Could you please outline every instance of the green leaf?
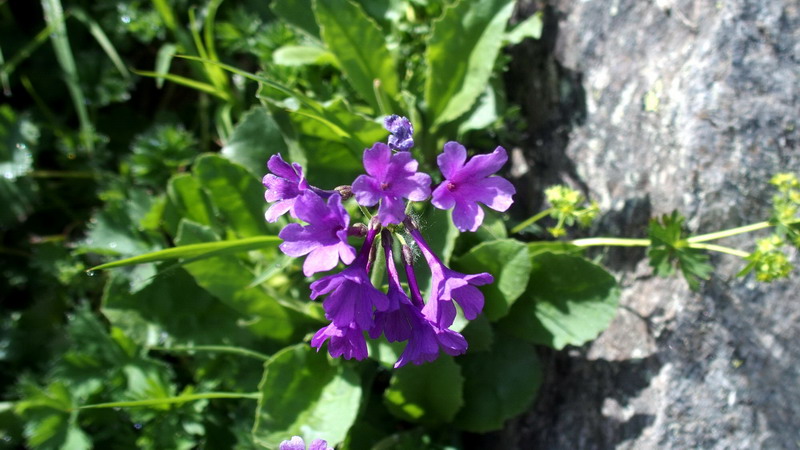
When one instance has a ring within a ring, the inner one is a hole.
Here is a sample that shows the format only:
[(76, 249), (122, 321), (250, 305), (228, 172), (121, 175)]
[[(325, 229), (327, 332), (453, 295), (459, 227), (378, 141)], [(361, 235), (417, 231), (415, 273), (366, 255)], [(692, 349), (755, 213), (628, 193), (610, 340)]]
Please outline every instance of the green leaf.
[(534, 346), (502, 333), (498, 333), (491, 351), (470, 353), (460, 357), (458, 361), (465, 379), (464, 390), (464, 405), (454, 420), (459, 428), (472, 432), (484, 432), (501, 429), (505, 421), (529, 409), (537, 393), (542, 380), (541, 367)]
[(272, 55), (274, 63), (278, 65), (291, 66), (318, 65), (329, 65), (337, 63), (335, 56), (331, 53), (322, 48), (314, 46), (292, 45), (287, 45), (277, 49)]
[[(248, 287), (253, 277), (252, 273), (240, 259), (232, 255), (216, 256), (187, 264), (183, 267), (194, 277), (199, 285), (233, 309), (248, 317), (248, 327), (257, 334), (279, 340), (287, 339), (293, 331), (293, 325), (286, 310), (260, 286)], [(184, 220), (180, 223), (176, 244), (185, 245), (218, 240), (217, 237), (210, 228)]]
[(264, 189), (259, 180), (243, 167), (220, 156), (214, 155), (205, 155), (198, 158), (194, 167), (194, 173), (205, 189), (219, 213), (224, 225), (239, 237), (261, 236), (268, 234), (268, 229), (263, 215), (267, 205), (264, 201)]
[(131, 294), (128, 279), (115, 273), (111, 277), (103, 293), (102, 311), (112, 324), (143, 345), (191, 344), (195, 345), (229, 343), (247, 345), (254, 339), (254, 335), (241, 327), (239, 323), (247, 318), (221, 302), (199, 286), (192, 277), (183, 268), (176, 268), (161, 276), (157, 276), (146, 288)]
[(543, 26), (543, 12), (539, 11), (518, 24), (514, 26), (514, 28), (506, 33), (505, 39), (507, 44), (514, 45), (518, 44), (527, 38), (538, 39), (541, 37)]
[[(157, 53), (154, 72), (164, 74), (168, 73), (170, 68), (172, 59), (177, 52), (178, 47), (172, 43), (166, 43), (160, 47)], [(156, 77), (156, 85), (160, 90), (163, 86), (165, 78), (163, 77)]]
[(419, 365), (407, 365), (395, 371), (393, 375), (389, 386), (384, 393), (384, 401), (390, 412), (402, 420), (429, 425), (435, 425), (451, 422), (463, 404), (462, 392), (464, 380), (461, 374), (461, 369), (451, 356), (441, 355), (438, 359), (430, 363)]
[(522, 295), (527, 286), (532, 265), (526, 244), (513, 239), (505, 239), (482, 243), (455, 261), (454, 266), (457, 270), (470, 273), (488, 272), (494, 276), (494, 282), (481, 288), (485, 296), (485, 302), (484, 312), (489, 320), (495, 321), (506, 315), (514, 301)]
[(476, 1), (462, 1), (446, 8), (443, 16), (435, 22), (425, 55), (427, 68), (425, 87), (425, 98), (434, 127), (453, 121), (469, 110), (486, 87), (503, 41), (506, 25), (512, 13), (514, 4), (513, 0), (480, 0)]
[(654, 269), (656, 275), (666, 277), (674, 274), (675, 266), (679, 267), (690, 288), (694, 290), (698, 290), (700, 280), (708, 280), (714, 268), (708, 263), (710, 257), (702, 251), (688, 247), (687, 233), (684, 227), (685, 217), (676, 211), (650, 221), (648, 232), (651, 241), (651, 245), (648, 251), (649, 263)]
[(66, 384), (60, 381), (55, 381), (43, 389), (29, 383), (23, 383), (24, 398), (16, 404), (16, 412), (26, 420), (25, 435), (28, 445), (34, 448), (49, 450), (64, 449), (77, 450), (88, 449), (92, 447), (89, 438), (77, 425), (77, 413), (71, 411), (74, 406), (72, 396)]
[(285, 158), (288, 153), (288, 148), (276, 123), (265, 107), (254, 107), (242, 116), (232, 135), (221, 151), (222, 155), (234, 162), (242, 166), (259, 179), (266, 173), (266, 163), (271, 155), (282, 153)]
[(303, 437), (307, 443), (315, 439), (325, 439), (330, 447), (344, 441), (348, 431), (355, 421), (362, 398), (362, 389), (357, 374), (348, 366), (329, 359), (326, 352), (317, 352), (306, 344), (298, 344), (276, 353), (265, 365), (264, 375), (259, 387), (262, 397), (259, 401), (253, 435), (256, 442), (270, 448), (277, 448), (280, 442), (295, 435)]
[(210, 200), (203, 190), (201, 185), (197, 178), (189, 174), (183, 174), (175, 175), (169, 180), (167, 188), (167, 194), (170, 202), (177, 212), (183, 217), (198, 223), (209, 226), (213, 226), (213, 210)]
[(192, 258), (193, 262), (206, 258), (219, 257), (277, 246), (282, 240), (276, 236), (258, 236), (258, 237), (183, 245), (140, 255), (95, 266), (88, 270), (100, 270), (146, 263), (164, 261), (182, 258)]
[(320, 35), (320, 30), (315, 18), (312, 7), (312, 0), (273, 0), (271, 9), (279, 16), (290, 24), (296, 27), (311, 36), (319, 39)]
[[(381, 93), (376, 98), (376, 90), (386, 94), (393, 99), (399, 92), (399, 79), (394, 57), (387, 49), (383, 32), (374, 20), (367, 16), (361, 7), (347, 0), (313, 0), (314, 11), (321, 29), (321, 34), (326, 45), (336, 57), (344, 73), (357, 93), (372, 106), (375, 111), (388, 112), (379, 106), (384, 100)], [(380, 87), (376, 89), (374, 80), (380, 80)]]
[(512, 307), (508, 315), (499, 322), (500, 327), (527, 341), (560, 349), (567, 345), (581, 345), (594, 338), (607, 328), (616, 313), (620, 292), (615, 278), (601, 267), (578, 256), (545, 252), (531, 257), (532, 267), (526, 291)]

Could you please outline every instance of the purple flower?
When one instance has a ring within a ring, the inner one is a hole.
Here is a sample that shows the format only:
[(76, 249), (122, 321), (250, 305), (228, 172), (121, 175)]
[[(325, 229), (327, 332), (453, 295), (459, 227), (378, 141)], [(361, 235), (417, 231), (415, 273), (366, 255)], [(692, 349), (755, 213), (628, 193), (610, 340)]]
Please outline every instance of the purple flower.
[(333, 357), (337, 357), (342, 356), (346, 359), (350, 359), (363, 360), (368, 356), (368, 352), (365, 338), (362, 329), (357, 326), (356, 323), (351, 323), (343, 327), (336, 326), (334, 322), (316, 332), (311, 341), (311, 346), (317, 348), (317, 352), (326, 340), (330, 339), (328, 346), (329, 354)]
[(314, 192), (307, 190), (294, 201), (294, 212), (298, 218), (308, 223), (305, 227), (295, 223), (289, 224), (282, 229), (278, 236), (285, 241), (280, 245), (281, 251), (290, 256), (297, 257), (308, 254), (303, 266), (303, 271), (306, 276), (310, 276), (314, 273), (333, 269), (338, 263), (339, 259), (346, 264), (350, 264), (355, 258), (356, 254), (355, 249), (347, 243), (349, 217), (341, 203), (341, 198), (338, 194), (330, 196), (327, 203)]
[(414, 160), (409, 152), (392, 153), (391, 149), (384, 143), (375, 143), (372, 148), (364, 151), (363, 160), (364, 166), (368, 175), (360, 175), (352, 185), (352, 190), (358, 203), (364, 206), (372, 206), (380, 202), (378, 216), (382, 225), (393, 224), (399, 224), (405, 216), (405, 206), (403, 198), (407, 198), (413, 201), (423, 201), (429, 197), (431, 180), (429, 175), (417, 172), (418, 163)]
[(407, 255), (408, 246), (404, 247), (404, 264), (413, 300), (408, 297), (401, 287), (398, 274), (393, 262), (391, 246), (391, 235), (385, 231), (382, 241), (386, 257), (389, 284), (388, 296), (395, 307), (385, 311), (380, 311), (375, 314), (375, 324), (369, 331), (370, 337), (374, 339), (383, 333), (389, 342), (409, 341), (394, 367), (399, 368), (410, 362), (417, 365), (435, 360), (439, 354), (440, 348), (452, 356), (463, 354), (467, 348), (467, 342), (460, 334), (448, 329), (441, 329), (423, 315), (420, 309), (423, 305), (421, 296), (411, 262)]
[(399, 151), (409, 151), (414, 145), (413, 136), (414, 130), (412, 125), (407, 118), (396, 115), (392, 115), (385, 118), (384, 122), (384, 126), (391, 134), (388, 140), (389, 146), (393, 149)]
[[(294, 436), (289, 440), (285, 440), (280, 443), (279, 450), (306, 450), (305, 442), (302, 438), (298, 436)], [(327, 441), (320, 439), (315, 439), (309, 446), (308, 450), (333, 450), (332, 448), (327, 446)]]
[(262, 184), (266, 187), (265, 198), (268, 203), (277, 202), (270, 207), (265, 214), (265, 217), (268, 222), (274, 222), (282, 215), (288, 211), (291, 211), (297, 197), (307, 190), (309, 186), (303, 175), (303, 169), (298, 163), (292, 163), (291, 165), (283, 160), (280, 154), (276, 154), (271, 156), (267, 164), (268, 168), (272, 173), (265, 175), (262, 180)]
[(482, 311), (484, 304), (484, 296), (476, 286), (488, 284), (493, 282), (493, 277), (489, 273), (469, 274), (463, 274), (452, 270), (446, 267), (433, 252), (415, 225), (410, 219), (406, 219), (405, 224), (419, 246), (431, 270), (431, 298), (422, 310), (423, 315), (442, 329), (448, 328), (454, 322), (456, 310), (453, 300), (458, 303), (462, 310), (466, 319), (473, 320)]
[(476, 155), (466, 162), (466, 149), (459, 143), (452, 141), (445, 144), (443, 153), (438, 156), (437, 161), (445, 180), (432, 192), (432, 204), (439, 209), (449, 209), (454, 207), (453, 222), (460, 231), (475, 231), (482, 224), (484, 213), (478, 202), (498, 211), (506, 211), (513, 202), (512, 197), (516, 190), (510, 182), (499, 176), (490, 176), (499, 170), (507, 161), (507, 155), (505, 149), (499, 146), (490, 154)]
[(326, 316), (337, 328), (345, 328), (354, 323), (362, 330), (367, 330), (373, 325), (373, 308), (379, 310), (386, 310), (389, 306), (389, 300), (386, 295), (372, 286), (368, 273), (369, 257), (374, 240), (377, 233), (377, 226), (371, 226), (364, 243), (358, 255), (351, 265), (339, 273), (326, 276), (311, 284), (312, 300), (321, 295), (331, 293), (323, 302)]

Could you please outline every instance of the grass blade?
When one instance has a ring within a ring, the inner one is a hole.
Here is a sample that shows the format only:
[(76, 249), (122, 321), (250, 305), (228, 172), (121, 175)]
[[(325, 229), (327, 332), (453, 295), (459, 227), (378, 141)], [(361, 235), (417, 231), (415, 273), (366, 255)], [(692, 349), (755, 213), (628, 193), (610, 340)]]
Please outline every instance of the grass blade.
[(78, 20), (84, 24), (115, 66), (126, 81), (130, 80), (130, 73), (110, 40), (98, 23), (87, 15), (83, 10), (76, 8), (72, 10), (72, 15)]
[(224, 254), (244, 252), (264, 248), (282, 242), (278, 236), (257, 236), (249, 238), (186, 245), (165, 249), (103, 264), (93, 267), (89, 271), (105, 269), (183, 258), (193, 258), (197, 260), (206, 257), (219, 256)]
[(261, 393), (244, 393), (222, 392), (205, 392), (207, 393), (188, 394), (172, 397), (156, 398), (152, 399), (129, 401), (113, 402), (84, 405), (77, 408), (80, 409), (115, 408), (128, 407), (139, 407), (154, 406), (178, 403), (207, 399), (260, 399)]
[(64, 20), (65, 16), (60, 0), (42, 0), (42, 6), (46, 23), (52, 28), (50, 35), (55, 54), (60, 66), (64, 73), (68, 90), (79, 119), (81, 132), (81, 141), (90, 154), (94, 154), (94, 131), (86, 105), (86, 99), (79, 83), (77, 68), (70, 45)]
[(149, 71), (144, 71), (134, 70), (133, 72), (138, 75), (143, 76), (157, 78), (161, 78), (213, 95), (223, 100), (228, 100), (227, 92), (221, 91), (214, 86), (210, 84), (195, 80), (190, 78), (168, 73), (161, 73)]

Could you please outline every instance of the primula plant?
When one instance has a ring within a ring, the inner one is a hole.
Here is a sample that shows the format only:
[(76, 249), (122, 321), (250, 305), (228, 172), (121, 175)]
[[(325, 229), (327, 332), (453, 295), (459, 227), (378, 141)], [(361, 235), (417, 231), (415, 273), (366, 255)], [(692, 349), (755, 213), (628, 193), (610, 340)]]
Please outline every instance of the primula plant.
[[(743, 259), (742, 276), (768, 282), (792, 275), (790, 247), (800, 245), (800, 183), (793, 173), (776, 174), (772, 213), (763, 222), (695, 235), (679, 211), (657, 217), (635, 237), (598, 237), (594, 220), (606, 214), (589, 193), (558, 184), (542, 191), (546, 204), (538, 211), (523, 211), (510, 174), (506, 149), (524, 147), (525, 117), (506, 95), (503, 72), (510, 58), (502, 49), (541, 34), (542, 15), (511, 24), (514, 0), (398, 1), (346, 0), (207, 0), (194, 7), (181, 0), (98, 2), (43, 0), (39, 2), (0, 2), (0, 86), (14, 98), (0, 107), (1, 176), (4, 300), (0, 305), (0, 441), (12, 448), (186, 448), (375, 449), (464, 448), (480, 433), (498, 430), (534, 404), (543, 377), (539, 349), (585, 345), (605, 330), (617, 312), (621, 287), (593, 247), (643, 247), (656, 275), (682, 274), (693, 290), (715, 275), (711, 253)], [(746, 248), (722, 245), (731, 236), (769, 230)]]
[[(479, 202), (496, 211), (506, 211), (513, 202), (514, 187), (505, 179), (494, 175), (507, 161), (506, 151), (500, 146), (491, 154), (473, 156), (468, 162), (466, 149), (455, 141), (447, 142), (437, 160), (443, 178), (438, 186), (431, 190), (431, 176), (417, 171), (418, 165), (409, 151), (414, 146), (413, 127), (407, 118), (394, 115), (386, 118), (383, 125), (391, 132), (387, 144), (379, 142), (363, 152), (363, 162), (366, 175), (359, 175), (351, 184), (327, 191), (308, 184), (299, 165), (286, 163), (279, 154), (271, 157), (267, 165), (270, 171), (263, 179), (266, 201), (275, 203), (266, 211), (266, 220), (274, 223), (284, 212), (307, 223), (304, 227), (296, 223), (287, 224), (278, 235), (285, 241), (278, 247), (287, 255), (295, 257), (306, 255), (302, 270), (306, 276), (331, 270), (341, 262), (348, 266), (339, 273), (325, 276), (311, 284), (311, 299), (326, 295), (324, 302), (325, 317), (332, 323), (316, 332), (310, 343), (319, 349), (327, 340), (330, 356), (361, 360), (368, 356), (365, 333), (374, 339), (382, 335), (390, 342), (408, 342), (394, 367), (398, 368), (409, 362), (419, 364), (435, 360), (441, 350), (453, 357), (467, 351), (467, 343), (462, 335), (450, 329), (456, 317), (456, 303), (460, 306), (467, 320), (474, 320), (483, 310), (484, 296), (476, 287), (492, 283), (494, 277), (490, 273), (463, 274), (447, 268), (423, 237), (413, 218), (405, 212), (413, 207), (412, 202), (425, 202), (432, 195), (432, 205), (443, 210), (453, 209), (453, 222), (460, 231), (476, 231), (483, 221), (484, 213)], [(411, 244), (423, 254), (431, 273), (430, 293), (427, 303), (423, 299), (413, 265), (413, 251)], [(370, 271), (375, 269), (377, 248), (380, 240), (384, 253), (385, 271), (388, 275), (388, 289), (386, 294), (371, 283)], [(342, 202), (353, 196), (364, 215), (361, 222), (353, 224)], [(397, 237), (408, 290), (403, 289), (395, 264), (393, 235)], [(365, 237), (358, 254), (348, 243), (348, 236)], [(374, 216), (365, 208), (379, 205)], [(412, 237), (408, 243), (403, 235)]]

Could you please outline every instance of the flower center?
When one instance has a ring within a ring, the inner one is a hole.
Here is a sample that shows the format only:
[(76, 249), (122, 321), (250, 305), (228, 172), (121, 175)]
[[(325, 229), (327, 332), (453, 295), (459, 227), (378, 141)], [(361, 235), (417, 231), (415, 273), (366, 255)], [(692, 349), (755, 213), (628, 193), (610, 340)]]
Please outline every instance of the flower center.
[(387, 190), (391, 187), (389, 183), (384, 182), (384, 183), (380, 184), (382, 185), (380, 186), (381, 190), (385, 191)]
[(452, 182), (448, 182), (446, 186), (447, 190), (451, 192), (457, 189), (457, 185)]

